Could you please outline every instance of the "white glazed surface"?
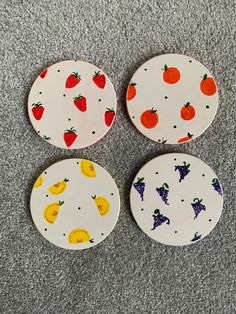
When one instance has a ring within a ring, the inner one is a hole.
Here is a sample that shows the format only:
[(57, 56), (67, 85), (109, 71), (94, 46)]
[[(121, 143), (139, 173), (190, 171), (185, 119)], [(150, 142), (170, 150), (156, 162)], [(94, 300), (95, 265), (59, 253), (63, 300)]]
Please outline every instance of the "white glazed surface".
[[(207, 96), (201, 92), (200, 85), (202, 78), (206, 73), (208, 77), (213, 77), (208, 69), (199, 62), (192, 58), (184, 55), (174, 54), (164, 54), (153, 58), (144, 63), (134, 74), (130, 82), (136, 83), (136, 96), (131, 100), (127, 100), (127, 107), (130, 118), (137, 129), (148, 138), (157, 142), (171, 144), (177, 144), (180, 139), (186, 137), (189, 132), (193, 137), (187, 140), (194, 139), (203, 133), (207, 129), (214, 119), (218, 106), (218, 90), (213, 96)], [(152, 109), (157, 110), (158, 120), (157, 125), (153, 128), (145, 128), (140, 121), (140, 117), (144, 111)], [(180, 80), (174, 84), (168, 84), (163, 79), (163, 69), (166, 64), (169, 67), (176, 67), (180, 73)], [(188, 101), (195, 108), (195, 117), (190, 120), (183, 120), (180, 114), (180, 110)]]
[[(118, 189), (114, 181), (107, 171), (96, 163), (92, 163), (96, 173), (96, 177), (87, 177), (82, 174), (80, 168), (81, 159), (72, 158), (61, 161), (54, 164), (48, 168), (40, 175), (43, 179), (42, 185), (32, 190), (30, 202), (31, 214), (34, 222), (39, 231), (47, 240), (59, 247), (74, 250), (86, 249), (93, 246), (104, 240), (110, 233), (113, 229), (118, 219), (120, 207), (120, 201)], [(73, 244), (69, 243), (68, 238), (71, 231), (78, 228), (86, 229), (91, 236), (93, 243), (88, 241), (83, 243)], [(64, 205), (60, 206), (58, 215), (54, 223), (48, 223), (44, 217), (44, 210), (47, 205), (58, 201), (64, 201)], [(105, 196), (110, 205), (110, 210), (105, 216), (101, 216), (93, 198), (94, 195), (99, 196)], [(64, 192), (58, 195), (52, 195), (48, 189), (56, 183), (65, 179), (68, 179), (67, 187)]]
[[(37, 133), (43, 138), (48, 138), (48, 142), (58, 147), (68, 149), (74, 149), (83, 148), (92, 145), (101, 139), (107, 132), (111, 126), (106, 125), (104, 116), (107, 108), (112, 109), (116, 112), (116, 98), (115, 91), (111, 82), (105, 74), (94, 65), (86, 62), (73, 60), (69, 60), (54, 64), (48, 68), (45, 78), (38, 77), (35, 81), (31, 89), (28, 100), (28, 111), (31, 122)], [(77, 138), (70, 147), (67, 147), (63, 137), (65, 131), (71, 128), (72, 126), (76, 131)], [(65, 83), (67, 79), (73, 72), (77, 72), (81, 76), (81, 80), (77, 85), (72, 88), (66, 88)], [(75, 106), (74, 99), (81, 93), (87, 100), (87, 110), (83, 113)], [(40, 120), (36, 120), (32, 112), (32, 103), (42, 103), (44, 110), (43, 116)], [(92, 80), (94, 74), (99, 71), (105, 75), (106, 81), (104, 88), (99, 88)]]
[[(130, 196), (131, 207), (134, 218), (140, 227), (147, 235), (155, 240), (164, 244), (179, 246), (190, 244), (196, 242), (193, 241), (195, 233), (202, 239), (214, 228), (220, 217), (223, 205), (223, 197), (216, 191), (212, 185), (212, 179), (217, 177), (211, 168), (202, 161), (197, 158), (190, 155), (178, 153), (170, 153), (155, 158), (142, 167), (136, 176), (132, 185)], [(169, 218), (170, 224), (164, 223), (152, 230), (154, 221), (153, 214), (155, 209), (159, 209), (161, 214)], [(200, 198), (207, 209), (200, 212), (196, 219), (194, 219), (195, 215), (194, 210), (191, 205), (194, 198)], [(169, 205), (165, 204), (155, 189), (161, 187), (163, 183), (167, 183), (169, 187), (168, 200)], [(175, 166), (182, 165), (184, 161), (190, 165), (190, 171), (180, 183), (179, 181), (179, 171), (175, 170)], [(137, 182), (138, 178), (144, 178), (145, 186), (143, 202), (133, 184)]]

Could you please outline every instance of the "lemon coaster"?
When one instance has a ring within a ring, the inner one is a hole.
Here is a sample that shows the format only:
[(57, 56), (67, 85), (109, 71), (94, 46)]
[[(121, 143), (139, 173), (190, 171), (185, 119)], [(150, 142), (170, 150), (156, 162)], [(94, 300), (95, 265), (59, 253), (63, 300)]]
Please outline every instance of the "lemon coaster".
[(114, 227), (118, 218), (120, 207), (119, 193), (116, 185), (114, 181), (107, 171), (99, 165), (88, 160), (76, 159), (67, 159), (54, 164), (47, 169), (39, 176), (34, 185), (31, 195), (30, 203), (31, 213), (33, 220), (40, 233), (49, 241), (55, 245), (65, 249), (78, 250), (89, 248), (103, 241), (110, 233)]
[(160, 143), (175, 144), (183, 143), (191, 140), (197, 137), (207, 129), (213, 120), (217, 111), (218, 103), (218, 94), (216, 84), (211, 74), (204, 65), (190, 57), (177, 54), (165, 54), (153, 58), (143, 64), (136, 72), (133, 76), (127, 90), (127, 107), (130, 118), (137, 129), (144, 135), (150, 139)]
[(223, 205), (223, 194), (221, 185), (218, 178), (211, 168), (199, 159), (190, 155), (178, 153), (172, 153), (159, 156), (146, 164), (138, 173), (133, 182), (130, 194), (131, 209), (134, 217), (137, 223), (140, 227), (148, 236), (161, 243), (169, 245), (180, 246), (194, 243), (202, 239), (214, 228), (220, 217)]
[(115, 117), (116, 109), (116, 97), (113, 85), (105, 73), (93, 65), (82, 61), (70, 60), (57, 63), (44, 70), (35, 81), (31, 89), (28, 100), (28, 111), (31, 122), (37, 133), (46, 141), (58, 147), (68, 149), (74, 149), (83, 148), (94, 144), (105, 135), (112, 125)]

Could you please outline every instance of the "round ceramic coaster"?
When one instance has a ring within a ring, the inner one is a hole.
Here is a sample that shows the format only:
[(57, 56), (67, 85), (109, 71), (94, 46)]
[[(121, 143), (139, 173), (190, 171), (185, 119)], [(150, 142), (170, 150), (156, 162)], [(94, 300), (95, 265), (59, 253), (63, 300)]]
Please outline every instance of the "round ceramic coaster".
[(35, 81), (31, 89), (28, 100), (28, 111), (31, 122), (36, 131), (43, 139), (60, 148), (73, 149), (83, 148), (92, 145), (102, 138), (107, 132), (111, 126), (114, 120), (116, 109), (116, 95), (112, 83), (104, 73), (95, 66), (85, 62), (72, 60), (57, 63), (44, 70)]
[(220, 217), (223, 205), (222, 189), (218, 178), (211, 168), (202, 161), (197, 158), (190, 155), (177, 153), (172, 153), (160, 156), (147, 163), (138, 173), (132, 185), (130, 197), (132, 213), (140, 228), (149, 236), (155, 240), (164, 244), (180, 246), (193, 243), (203, 238), (214, 228)]
[(30, 201), (31, 213), (34, 222), (39, 231), (47, 240), (60, 247), (75, 250), (85, 249), (93, 246), (104, 240), (110, 233), (114, 227), (118, 218), (120, 207), (119, 193), (116, 185), (114, 181), (107, 171), (99, 165), (88, 160), (76, 159), (66, 159), (52, 165), (41, 174), (36, 181), (33, 188)]
[(177, 144), (192, 140), (204, 132), (212, 122), (216, 113), (218, 105), (218, 94), (215, 82), (210, 72), (199, 62), (187, 56), (175, 54), (165, 54), (151, 59), (142, 65), (133, 76), (127, 91), (127, 107), (130, 118), (137, 129), (148, 138), (161, 143)]

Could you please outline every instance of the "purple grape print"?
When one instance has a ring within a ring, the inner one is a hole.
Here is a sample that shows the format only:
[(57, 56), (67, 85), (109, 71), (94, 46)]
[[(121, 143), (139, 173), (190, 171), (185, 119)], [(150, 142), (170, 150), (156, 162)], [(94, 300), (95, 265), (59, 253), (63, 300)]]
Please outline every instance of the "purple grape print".
[(169, 187), (167, 183), (163, 183), (163, 185), (161, 187), (157, 188), (156, 189), (156, 190), (160, 196), (163, 202), (167, 205), (169, 205), (168, 200)]
[(144, 196), (145, 186), (144, 178), (138, 178), (136, 183), (133, 184), (134, 188), (136, 189), (140, 196), (142, 201), (144, 200)]
[(154, 218), (153, 228), (150, 230), (155, 230), (156, 228), (164, 223), (168, 224), (169, 225), (170, 223), (170, 219), (167, 217), (161, 214), (160, 215), (160, 211), (159, 209), (155, 209), (154, 212), (155, 213), (151, 216)]
[(191, 203), (191, 205), (194, 210), (195, 215), (194, 219), (196, 219), (200, 213), (202, 211), (206, 211), (206, 209), (205, 205), (201, 204), (202, 200), (203, 199), (195, 198), (193, 199), (193, 203)]
[(217, 178), (213, 178), (212, 183), (212, 185), (215, 191), (218, 192), (222, 197), (222, 189), (218, 179)]
[(181, 182), (190, 172), (190, 164), (187, 164), (184, 160), (183, 165), (179, 165), (175, 166), (175, 171), (178, 170), (180, 175), (179, 182)]
[(194, 242), (200, 239), (201, 239), (202, 235), (199, 235), (197, 231), (194, 235), (193, 240), (192, 238), (191, 242)]

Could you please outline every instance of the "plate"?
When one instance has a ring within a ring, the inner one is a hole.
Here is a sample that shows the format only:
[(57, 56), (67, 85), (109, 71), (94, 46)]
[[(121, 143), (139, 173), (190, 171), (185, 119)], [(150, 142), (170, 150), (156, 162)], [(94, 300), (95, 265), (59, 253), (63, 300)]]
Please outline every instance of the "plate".
[(119, 193), (115, 182), (106, 170), (97, 164), (88, 160), (72, 158), (61, 161), (54, 164), (45, 170), (37, 179), (32, 190), (30, 202), (31, 213), (34, 223), (41, 234), (49, 241), (55, 245), (62, 248), (74, 250), (80, 250), (89, 248), (101, 242), (108, 236), (115, 226), (119, 215), (120, 205)]
[(108, 131), (113, 124), (116, 112), (116, 98), (115, 91), (111, 82), (105, 73), (92, 64), (86, 62), (74, 60), (69, 60), (57, 63), (44, 70), (35, 81), (31, 89), (28, 100), (28, 113), (32, 124), (37, 133), (46, 141), (58, 147), (68, 149), (77, 149), (86, 147), (94, 144), (102, 138)]
[(216, 114), (218, 106), (218, 93), (215, 81), (208, 69), (198, 61), (190, 57), (177, 54), (165, 54), (153, 58), (143, 64), (133, 76), (127, 90), (127, 107), (130, 118), (137, 129), (144, 135), (150, 139), (160, 143), (177, 144), (188, 142), (202, 134), (211, 124)]
[(138, 225), (148, 236), (157, 241), (164, 244), (176, 246), (188, 245), (196, 242), (204, 238), (216, 225), (221, 215), (223, 204), (223, 193), (221, 184), (215, 173), (209, 166), (199, 159), (190, 155), (178, 153), (170, 153), (155, 158), (142, 167), (136, 176), (132, 185), (130, 195), (131, 209), (134, 217)]

